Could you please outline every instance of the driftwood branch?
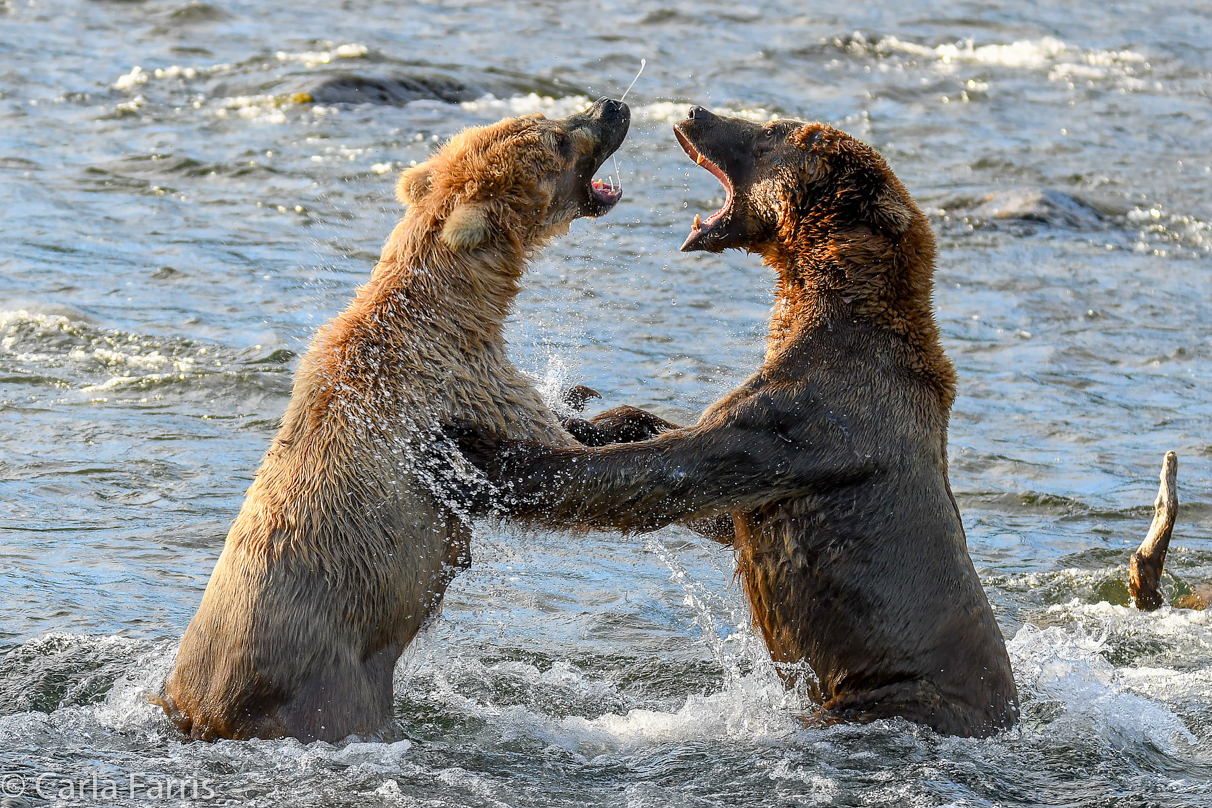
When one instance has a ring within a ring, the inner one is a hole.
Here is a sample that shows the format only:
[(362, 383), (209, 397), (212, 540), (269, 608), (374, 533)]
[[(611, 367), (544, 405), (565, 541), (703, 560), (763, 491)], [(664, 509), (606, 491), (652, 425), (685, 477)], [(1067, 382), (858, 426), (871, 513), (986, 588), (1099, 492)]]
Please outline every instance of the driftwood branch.
[(1177, 481), (1177, 455), (1172, 451), (1166, 453), (1160, 476), (1160, 487), (1155, 503), (1155, 514), (1148, 533), (1140, 546), (1130, 559), (1129, 592), (1138, 609), (1149, 611), (1158, 609), (1163, 603), (1159, 587), (1161, 575), (1178, 508)]

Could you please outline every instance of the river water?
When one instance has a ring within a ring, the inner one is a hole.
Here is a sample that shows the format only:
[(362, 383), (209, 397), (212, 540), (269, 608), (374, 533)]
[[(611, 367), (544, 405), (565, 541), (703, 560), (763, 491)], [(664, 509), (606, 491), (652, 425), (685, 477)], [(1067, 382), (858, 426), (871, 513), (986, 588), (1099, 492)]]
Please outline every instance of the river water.
[[(1126, 561), (1150, 519), (1162, 454), (1179, 452), (1180, 513), (1166, 591), (1212, 580), (1212, 20), (1200, 2), (654, 3), (0, 2), (0, 773), (5, 805), (165, 804), (166, 788), (180, 801), (281, 806), (1212, 806), (1212, 626), (1206, 613), (1126, 607)], [(617, 157), (626, 199), (604, 220), (580, 222), (534, 264), (510, 331), (515, 353), (549, 390), (579, 381), (628, 403), (687, 420), (746, 375), (760, 359), (772, 279), (753, 257), (677, 251), (694, 215), (715, 209), (722, 189), (681, 154), (669, 126), (692, 102), (764, 119), (774, 116), (827, 120), (876, 146), (929, 214), (940, 240), (935, 303), (961, 389), (951, 426), (951, 479), (1024, 698), (1022, 727), (990, 740), (951, 740), (900, 722), (803, 730), (750, 625), (729, 552), (677, 528), (635, 538), (478, 530), (473, 568), (454, 581), (441, 617), (399, 662), (392, 742), (300, 745), (297, 741), (184, 743), (141, 694), (160, 686), (291, 388), (291, 373), (316, 327), (365, 279), (400, 211), (392, 196), (395, 173), (462, 127), (536, 110), (563, 116), (602, 94), (619, 94), (648, 60), (629, 99), (633, 131)], [(401, 103), (349, 103), (352, 81)]]

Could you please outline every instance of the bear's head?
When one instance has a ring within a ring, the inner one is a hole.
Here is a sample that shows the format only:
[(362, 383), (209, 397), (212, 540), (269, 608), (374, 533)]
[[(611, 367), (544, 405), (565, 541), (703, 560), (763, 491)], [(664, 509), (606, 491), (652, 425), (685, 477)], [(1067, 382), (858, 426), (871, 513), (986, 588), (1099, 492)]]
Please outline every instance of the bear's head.
[(681, 250), (718, 252), (731, 247), (763, 253), (812, 238), (864, 235), (895, 241), (923, 215), (879, 154), (865, 144), (830, 126), (783, 119), (763, 124), (740, 118), (719, 116), (697, 106), (674, 129), (676, 139), (689, 156), (723, 183), (728, 196), (722, 209), (702, 221), (697, 215), (692, 230)]
[(731, 247), (759, 253), (779, 275), (767, 354), (774, 357), (785, 339), (795, 335), (801, 325), (839, 314), (854, 322), (857, 316), (901, 335), (911, 350), (910, 366), (919, 368), (938, 391), (943, 407), (949, 408), (954, 396), (955, 371), (942, 350), (932, 312), (931, 296), (935, 241), (927, 219), (880, 155), (867, 145), (827, 125), (784, 120), (761, 124), (739, 118), (718, 116), (695, 106), (687, 119), (674, 126), (676, 138), (688, 155), (720, 180), (728, 194), (723, 208), (702, 222), (698, 216), (681, 250), (718, 252)]
[(630, 110), (622, 101), (603, 98), (583, 112), (560, 119), (548, 119), (539, 114), (503, 120), (488, 126), (465, 129), (426, 161), (402, 172), (397, 185), (397, 199), (410, 207), (410, 216), (423, 217), (438, 229), (440, 241), (454, 252), (475, 250), (495, 242), (502, 248), (527, 250), (566, 230), (573, 220), (582, 216), (595, 217), (607, 212), (620, 200), (622, 188), (593, 179), (593, 174), (621, 144), (629, 128)]

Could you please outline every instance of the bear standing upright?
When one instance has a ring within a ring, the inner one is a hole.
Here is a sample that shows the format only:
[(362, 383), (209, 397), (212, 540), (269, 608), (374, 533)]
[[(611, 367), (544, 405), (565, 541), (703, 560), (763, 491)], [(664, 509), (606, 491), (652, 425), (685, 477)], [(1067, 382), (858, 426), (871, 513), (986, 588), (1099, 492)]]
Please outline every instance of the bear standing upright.
[(778, 276), (765, 360), (755, 374), (708, 409), (693, 427), (669, 429), (651, 440), (593, 448), (554, 448), (494, 439), (477, 429), (462, 433), (462, 448), (503, 490), (497, 504), (511, 513), (536, 516), (553, 524), (647, 530), (677, 521), (731, 513), (738, 569), (753, 615), (775, 662), (808, 666), (821, 722), (902, 717), (957, 736), (988, 736), (1018, 721), (1018, 698), (1003, 638), (973, 565), (947, 472), (947, 430), (955, 389), (955, 371), (942, 350), (931, 306), (935, 243), (928, 221), (881, 157), (868, 146), (829, 126), (782, 120), (763, 125), (694, 108), (674, 133), (688, 155), (722, 181), (728, 197), (722, 210), (695, 224), (682, 250), (742, 249), (759, 253)]
[(320, 330), (297, 370), (291, 402), (222, 551), (197, 613), (185, 633), (161, 703), (182, 731), (201, 739), (293, 736), (307, 742), (376, 732), (391, 719), (393, 669), (398, 657), (437, 606), (457, 569), (469, 563), (470, 525), (446, 487), (459, 472), (456, 455), (441, 452), (441, 426), (456, 421), (474, 423), (489, 434), (560, 446), (575, 443), (508, 355), (502, 329), (530, 254), (581, 216), (597, 216), (613, 208), (622, 191), (593, 179), (593, 174), (622, 143), (631, 117), (624, 103), (603, 98), (585, 112), (555, 121), (536, 115), (463, 131), (426, 162), (402, 173), (396, 193), (409, 209), (388, 240), (370, 279), (344, 312)]

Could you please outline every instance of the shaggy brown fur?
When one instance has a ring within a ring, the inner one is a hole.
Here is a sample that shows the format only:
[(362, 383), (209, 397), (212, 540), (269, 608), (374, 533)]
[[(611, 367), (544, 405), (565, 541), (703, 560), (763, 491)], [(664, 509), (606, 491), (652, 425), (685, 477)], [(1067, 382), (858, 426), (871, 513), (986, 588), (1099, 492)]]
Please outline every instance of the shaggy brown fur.
[(776, 662), (809, 666), (822, 722), (901, 716), (948, 734), (986, 736), (1017, 722), (1017, 695), (1003, 639), (968, 553), (963, 528), (947, 475), (947, 431), (956, 375), (941, 347), (930, 300), (935, 247), (928, 221), (882, 159), (871, 148), (828, 126), (781, 121), (764, 126), (695, 109), (674, 131), (687, 153), (723, 181), (729, 198), (721, 212), (695, 224), (683, 250), (739, 248), (760, 253), (778, 277), (765, 362), (752, 377), (707, 410), (694, 427), (667, 431), (648, 441), (591, 449), (554, 449), (514, 444), (503, 457), (501, 442), (465, 434), (461, 442), (469, 457), (504, 488), (504, 508), (558, 524), (648, 530), (679, 520), (732, 513), (739, 573), (756, 621)]
[(433, 449), (442, 424), (468, 420), (489, 434), (561, 446), (574, 443), (526, 377), (509, 360), (502, 331), (529, 254), (580, 216), (605, 213), (619, 194), (592, 180), (592, 174), (624, 139), (630, 117), (625, 104), (604, 99), (585, 113), (556, 121), (534, 115), (462, 132), (425, 163), (402, 173), (397, 194), (409, 209), (388, 240), (370, 279), (343, 313), (319, 331), (297, 372), (292, 400), (228, 538), (199, 608), (185, 633), (162, 703), (182, 731), (201, 739), (293, 736), (305, 741), (376, 732), (390, 721), (394, 662), (438, 605), (455, 571), (469, 563), (470, 524), (447, 493), (446, 483), (459, 475), (452, 456)]

